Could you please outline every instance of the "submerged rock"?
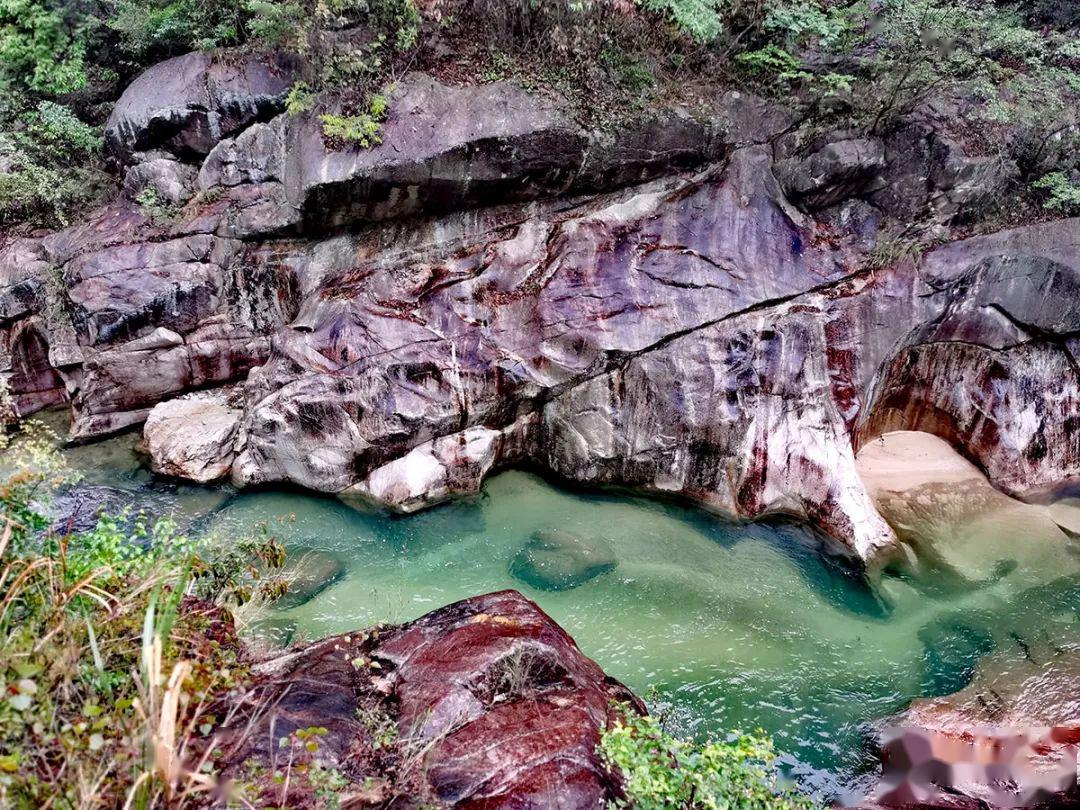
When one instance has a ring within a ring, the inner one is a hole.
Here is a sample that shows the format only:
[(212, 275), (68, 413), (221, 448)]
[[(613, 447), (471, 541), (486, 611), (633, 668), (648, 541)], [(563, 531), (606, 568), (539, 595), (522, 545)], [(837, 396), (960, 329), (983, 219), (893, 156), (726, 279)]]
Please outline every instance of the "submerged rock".
[(305, 550), (297, 556), (290, 555), (281, 574), (288, 583), (288, 592), (274, 603), (276, 607), (287, 609), (302, 606), (313, 599), (345, 576), (345, 566), (339, 558), (332, 554), (317, 550)]
[(603, 574), (616, 569), (617, 560), (611, 547), (606, 541), (596, 537), (586, 538), (558, 529), (537, 530), (511, 562), (509, 570), (511, 575), (531, 586), (542, 590), (557, 591), (575, 588)]
[(54, 499), (51, 508), (53, 520), (50, 530), (59, 536), (90, 531), (97, 525), (102, 514), (123, 517), (126, 513), (132, 521), (142, 509), (147, 508), (146, 499), (137, 492), (108, 486), (98, 485), (75, 484), (59, 493)]
[(1058, 526), (1064, 532), (1073, 538), (1080, 539), (1080, 498), (1065, 498), (1049, 506), (1050, 517)]

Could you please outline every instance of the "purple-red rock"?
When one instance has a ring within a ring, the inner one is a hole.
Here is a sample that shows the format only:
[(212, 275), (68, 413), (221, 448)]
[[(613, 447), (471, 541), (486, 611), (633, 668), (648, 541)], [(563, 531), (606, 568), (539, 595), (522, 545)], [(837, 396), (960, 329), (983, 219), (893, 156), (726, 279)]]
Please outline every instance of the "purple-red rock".
[[(682, 497), (737, 517), (787, 514), (813, 521), (832, 537), (831, 548), (868, 565), (886, 560), (897, 548), (893, 532), (875, 509), (855, 469), (854, 450), (884, 430), (923, 429), (942, 435), (984, 468), (992, 484), (1024, 498), (1050, 496), (1080, 479), (1076, 220), (1061, 220), (964, 240), (870, 271), (865, 261), (890, 211), (942, 209), (938, 224), (971, 207), (993, 182), (929, 121), (907, 122), (880, 141), (839, 133), (814, 138), (783, 111), (751, 97), (729, 92), (698, 116), (675, 108), (650, 111), (617, 132), (584, 132), (559, 105), (508, 82), (460, 88), (412, 73), (392, 92), (381, 144), (365, 151), (323, 139), (316, 119), (275, 115), (289, 66), (197, 54), (150, 70), (117, 105), (113, 136), (201, 162), (196, 193), (171, 222), (121, 199), (77, 225), (38, 240), (13, 240), (0, 251), (0, 369), (22, 414), (67, 398), (74, 410), (73, 435), (88, 438), (140, 423), (155, 405), (195, 389), (240, 382), (240, 427), (207, 456), (231, 461), (231, 478), (240, 485), (286, 482), (410, 510), (479, 489), (486, 474), (518, 463), (539, 466), (582, 484), (618, 484)], [(136, 153), (132, 177), (181, 194), (191, 173), (161, 151)], [(223, 119), (217, 130), (199, 123), (212, 112)], [(172, 72), (149, 92), (156, 70)]]
[[(273, 767), (281, 738), (301, 729), (322, 728), (314, 758), (322, 767), (338, 769), (351, 784), (340, 792), (343, 802), (380, 781), (379, 799), (394, 799), (396, 807), (516, 808), (529, 807), (595, 808), (620, 795), (618, 782), (601, 763), (597, 751), (601, 732), (612, 720), (616, 700), (643, 712), (642, 703), (580, 652), (572, 638), (534, 604), (516, 591), (504, 591), (457, 602), (403, 625), (336, 637), (291, 651), (256, 666), (255, 682), (241, 694), (228, 697), (232, 718), (217, 734), (215, 745), (230, 753), (220, 763), (226, 776), (242, 776), (254, 762)], [(287, 798), (281, 785), (267, 784), (268, 795), (302, 805), (301, 787)]]

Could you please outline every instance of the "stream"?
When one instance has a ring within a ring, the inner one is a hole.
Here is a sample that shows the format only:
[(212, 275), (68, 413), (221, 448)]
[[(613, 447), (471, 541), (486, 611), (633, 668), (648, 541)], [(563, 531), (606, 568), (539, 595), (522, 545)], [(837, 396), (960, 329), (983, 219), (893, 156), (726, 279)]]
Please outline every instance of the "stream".
[[(311, 599), (265, 610), (246, 631), (274, 644), (350, 631), (376, 623), (405, 621), (460, 598), (505, 588), (518, 588), (557, 620), (606, 671), (650, 699), (675, 730), (688, 735), (761, 728), (772, 735), (788, 769), (805, 788), (824, 795), (843, 795), (871, 773), (875, 760), (866, 743), (869, 725), (904, 707), (914, 697), (951, 693), (968, 683), (975, 662), (993, 650), (1006, 657), (1080, 631), (1080, 558), (1073, 549), (1037, 536), (1017, 537), (1013, 543), (989, 543), (967, 550), (972, 570), (993, 575), (916, 578), (892, 574), (872, 587), (820, 556), (812, 529), (789, 521), (734, 523), (686, 506), (628, 495), (571, 491), (528, 472), (508, 471), (489, 479), (480, 496), (405, 517), (356, 510), (334, 499), (287, 491), (238, 492), (228, 487), (198, 487), (157, 479), (135, 451), (136, 433), (64, 451), (70, 465), (84, 476), (80, 486), (106, 486), (130, 498), (131, 505), (155, 515), (170, 514), (187, 532), (236, 538), (265, 520), (295, 558), (312, 552), (332, 571)], [(511, 562), (534, 532), (554, 529), (604, 541), (615, 557), (616, 567), (578, 586), (556, 591), (537, 588), (511, 574)]]

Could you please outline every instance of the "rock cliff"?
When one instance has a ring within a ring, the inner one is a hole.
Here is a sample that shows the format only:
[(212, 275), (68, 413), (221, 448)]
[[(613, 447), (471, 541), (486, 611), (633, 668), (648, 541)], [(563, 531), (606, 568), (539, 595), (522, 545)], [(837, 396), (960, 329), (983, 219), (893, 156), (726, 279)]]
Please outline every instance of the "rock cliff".
[[(127, 194), (81, 224), (40, 238), (9, 239), (0, 251), (0, 366), (21, 413), (69, 401), (74, 439), (88, 439), (144, 423), (158, 470), (200, 481), (228, 475), (240, 486), (284, 482), (409, 510), (478, 489), (484, 476), (506, 466), (529, 465), (584, 485), (627, 485), (749, 519), (779, 512), (811, 520), (823, 529), (828, 549), (874, 567), (895, 554), (897, 539), (874, 505), (854, 465), (858, 448), (886, 430), (923, 430), (946, 438), (1009, 495), (1043, 499), (1076, 484), (1080, 474), (1080, 309), (1080, 219), (1051, 221), (960, 240), (923, 253), (890, 250), (889, 224), (920, 211), (937, 231), (977, 208), (1003, 178), (919, 120), (884, 138), (808, 137), (792, 114), (743, 93), (720, 94), (706, 111), (655, 109), (616, 131), (584, 130), (560, 105), (509, 82), (459, 88), (413, 73), (391, 92), (381, 145), (366, 150), (327, 143), (310, 116), (282, 113), (292, 63), (191, 55), (153, 67), (124, 93), (110, 120), (106, 141), (125, 170)], [(219, 398), (174, 401), (185, 392), (234, 384), (225, 406)], [(156, 211), (129, 198), (148, 188), (169, 205)]]

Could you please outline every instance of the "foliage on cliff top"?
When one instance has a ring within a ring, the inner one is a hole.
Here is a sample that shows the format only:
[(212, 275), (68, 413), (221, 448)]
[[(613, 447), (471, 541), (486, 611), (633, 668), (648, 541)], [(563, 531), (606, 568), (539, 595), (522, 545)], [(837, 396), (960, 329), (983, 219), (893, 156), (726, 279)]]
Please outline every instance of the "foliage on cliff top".
[(50, 529), (42, 508), (54, 488), (70, 481), (70, 473), (58, 453), (56, 436), (39, 424), (27, 423), (16, 436), (0, 431), (0, 458), (7, 476), (0, 488), (0, 806), (13, 808), (66, 807), (173, 807), (213, 786), (213, 757), (192, 761), (192, 740), (210, 737), (221, 720), (206, 709), (212, 699), (246, 680), (247, 664), (233, 636), (231, 619), (214, 604), (233, 605), (251, 598), (258, 589), (272, 596), (282, 588), (274, 579), (256, 579), (258, 571), (280, 567), (284, 553), (270, 536), (241, 542), (222, 553), (180, 536), (167, 519), (151, 525), (138, 516), (103, 516), (94, 530), (77, 534)]
[(187, 50), (223, 46), (290, 49), (303, 54), (310, 68), (303, 78), (313, 113), (347, 119), (362, 117), (372, 97), (410, 69), (425, 69), (445, 80), (471, 82), (513, 78), (531, 88), (565, 97), (588, 125), (613, 124), (654, 104), (708, 105), (725, 86), (745, 87), (803, 108), (821, 127), (885, 132), (897, 118), (933, 99), (945, 124), (963, 131), (983, 151), (1017, 152), (1027, 182), (1054, 171), (1075, 172), (1072, 165), (1033, 165), (1046, 136), (1075, 120), (1080, 81), (1076, 7), (1056, 0), (1023, 4), (973, 0), (603, 0), (440, 0), (419, 6), (407, 0), (0, 0), (0, 113), (0, 162), (7, 176), (0, 192), (0, 225), (27, 220), (51, 226), (61, 225), (97, 199), (104, 173), (83, 152), (40, 143), (29, 125), (43, 100), (67, 109), (73, 118), (98, 127), (125, 84), (148, 64)]

